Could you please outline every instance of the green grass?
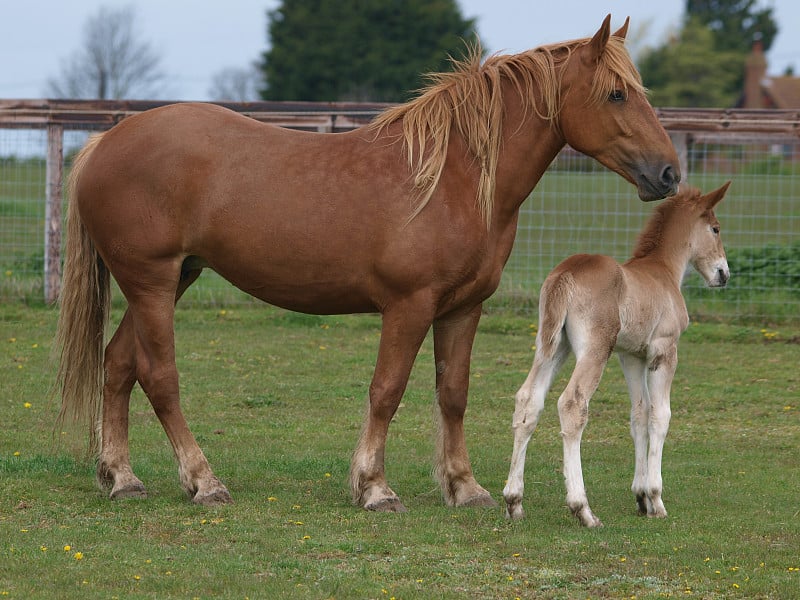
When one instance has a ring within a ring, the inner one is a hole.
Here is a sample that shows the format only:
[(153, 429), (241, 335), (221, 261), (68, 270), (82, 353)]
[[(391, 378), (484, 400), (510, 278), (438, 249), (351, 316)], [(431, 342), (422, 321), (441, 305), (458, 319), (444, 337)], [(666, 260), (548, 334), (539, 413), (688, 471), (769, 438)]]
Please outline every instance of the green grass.
[[(54, 368), (49, 354), (55, 323), (54, 311), (14, 305), (0, 307), (0, 424), (0, 595), (10, 598), (287, 598), (791, 598), (800, 588), (800, 518), (797, 501), (800, 488), (797, 330), (694, 323), (684, 336), (672, 395), (673, 418), (664, 459), (665, 502), (670, 515), (665, 521), (637, 517), (630, 489), (633, 455), (628, 430), (628, 400), (618, 363), (612, 360), (593, 403), (583, 446), (584, 470), (591, 504), (606, 526), (599, 530), (583, 530), (565, 507), (556, 401), (569, 370), (560, 375), (528, 452), (525, 521), (507, 523), (500, 509), (449, 509), (431, 477), (433, 372), (431, 340), (424, 344), (402, 404), (390, 430), (386, 459), (388, 479), (410, 510), (405, 514), (371, 514), (351, 506), (347, 485), (348, 459), (358, 437), (379, 334), (378, 317), (306, 317), (270, 308), (179, 310), (176, 342), (185, 415), (212, 465), (234, 495), (234, 505), (210, 509), (190, 504), (179, 487), (176, 466), (164, 434), (141, 391), (135, 394), (131, 411), (132, 465), (151, 493), (147, 500), (111, 502), (93, 484), (93, 465), (62, 450), (78, 443), (69, 436), (52, 430), (57, 406), (46, 399)], [(510, 455), (513, 395), (531, 364), (532, 319), (494, 312), (484, 316), (475, 346), (467, 423), (468, 444), (477, 479), (500, 501)]]

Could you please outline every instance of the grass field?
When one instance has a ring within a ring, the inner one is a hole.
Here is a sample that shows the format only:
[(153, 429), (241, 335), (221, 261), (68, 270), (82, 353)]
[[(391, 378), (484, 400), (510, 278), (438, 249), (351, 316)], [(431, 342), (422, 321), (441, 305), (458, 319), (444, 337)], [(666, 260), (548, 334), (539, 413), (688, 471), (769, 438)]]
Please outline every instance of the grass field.
[[(592, 507), (605, 524), (601, 530), (583, 530), (565, 507), (556, 401), (569, 370), (557, 380), (528, 453), (525, 521), (510, 523), (498, 509), (451, 509), (444, 506), (431, 476), (433, 372), (431, 340), (422, 347), (407, 393), (389, 432), (387, 478), (410, 510), (405, 514), (370, 514), (351, 506), (347, 484), (349, 457), (358, 435), (379, 334), (377, 317), (306, 317), (268, 308), (191, 309), (178, 311), (177, 345), (184, 413), (216, 472), (232, 492), (236, 504), (212, 509), (190, 505), (180, 489), (168, 441), (141, 392), (136, 392), (131, 411), (132, 465), (151, 493), (147, 500), (111, 502), (93, 484), (93, 465), (64, 451), (78, 442), (52, 428), (58, 406), (46, 397), (55, 370), (49, 354), (56, 321), (53, 310), (13, 304), (0, 307), (0, 382), (0, 597), (15, 598), (553, 598), (793, 598), (800, 588), (800, 415), (798, 330), (693, 323), (683, 338), (672, 398), (673, 418), (664, 459), (665, 502), (670, 516), (662, 521), (637, 517), (630, 487), (634, 459), (628, 431), (628, 402), (619, 365), (612, 360), (592, 404), (583, 446), (584, 470)], [(513, 395), (531, 364), (532, 318), (492, 311), (483, 318), (475, 346), (467, 424), (468, 445), (477, 479), (500, 501), (510, 455)]]

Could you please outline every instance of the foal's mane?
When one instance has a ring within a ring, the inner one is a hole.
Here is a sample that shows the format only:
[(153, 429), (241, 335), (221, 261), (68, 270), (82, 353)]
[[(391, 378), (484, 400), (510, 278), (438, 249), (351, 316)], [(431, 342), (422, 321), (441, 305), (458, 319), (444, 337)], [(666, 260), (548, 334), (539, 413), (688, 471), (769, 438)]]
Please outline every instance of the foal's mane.
[[(475, 160), (480, 164), (481, 172), (477, 200), (478, 207), (488, 227), (490, 223), (494, 196), (496, 170), (502, 139), (504, 110), (503, 81), (509, 81), (523, 100), (525, 112), (531, 110), (557, 127), (557, 119), (561, 105), (560, 86), (561, 65), (567, 61), (575, 50), (589, 43), (590, 37), (537, 48), (513, 55), (492, 55), (482, 63), (480, 46), (472, 47), (464, 60), (451, 59), (453, 72), (428, 74), (429, 84), (420, 91), (420, 95), (407, 103), (387, 109), (370, 124), (379, 133), (392, 123), (402, 120), (402, 130), (408, 162), (420, 200), (410, 218), (414, 218), (429, 201), (439, 181), (444, 166), (450, 134), (453, 129), (463, 138)], [(588, 103), (599, 104), (617, 87), (644, 92), (640, 76), (624, 47), (624, 39), (611, 36), (599, 61)]]
[(665, 234), (669, 225), (677, 218), (685, 218), (693, 214), (692, 207), (696, 206), (697, 202), (701, 195), (700, 190), (692, 187), (682, 186), (678, 194), (665, 200), (654, 209), (653, 213), (638, 236), (632, 258), (642, 258), (648, 256), (663, 245)]

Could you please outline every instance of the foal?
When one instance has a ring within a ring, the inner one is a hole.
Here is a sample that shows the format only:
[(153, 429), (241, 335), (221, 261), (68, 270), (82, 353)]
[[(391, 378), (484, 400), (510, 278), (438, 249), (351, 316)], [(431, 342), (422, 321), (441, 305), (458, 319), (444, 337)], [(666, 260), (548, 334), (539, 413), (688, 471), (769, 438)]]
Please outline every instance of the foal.
[(724, 287), (730, 276), (720, 233), (719, 223), (713, 210), (725, 195), (730, 182), (705, 196), (690, 188), (659, 205), (640, 235), (632, 258), (622, 265), (608, 256), (577, 254), (560, 263), (547, 277), (540, 292), (539, 323), (534, 361), (526, 380), (517, 393), (513, 419), (514, 445), (509, 476), (503, 493), (507, 506), (506, 517), (516, 519), (524, 517), (522, 505), (525, 452), (537, 423), (549, 388), (571, 349), (575, 354), (577, 363), (567, 386), (557, 402), (564, 448), (564, 471), (568, 506), (585, 527), (603, 526), (589, 507), (581, 469), (580, 441), (588, 419), (588, 406), (612, 351), (618, 353), (631, 398), (631, 432), (635, 448), (635, 472), (632, 486), (640, 514), (658, 518), (667, 516), (662, 499), (661, 459), (670, 417), (670, 388), (677, 364), (677, 342), (689, 321), (685, 302), (680, 290), (682, 279), (690, 264), (700, 273), (710, 287)]

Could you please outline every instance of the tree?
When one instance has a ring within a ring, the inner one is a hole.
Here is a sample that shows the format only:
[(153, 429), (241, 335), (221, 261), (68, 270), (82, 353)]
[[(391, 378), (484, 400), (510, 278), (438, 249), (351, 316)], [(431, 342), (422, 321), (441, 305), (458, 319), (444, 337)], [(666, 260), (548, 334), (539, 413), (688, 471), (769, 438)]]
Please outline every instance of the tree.
[(651, 100), (655, 105), (691, 107), (725, 107), (733, 105), (743, 92), (746, 59), (756, 39), (760, 39), (765, 50), (769, 48), (778, 30), (770, 8), (758, 9), (755, 0), (687, 0), (685, 17), (681, 30), (663, 45), (642, 53), (639, 66), (644, 83), (651, 90)]
[(48, 80), (48, 95), (57, 97), (70, 98), (120, 99), (154, 95), (157, 85), (164, 79), (159, 70), (159, 57), (148, 43), (140, 40), (136, 27), (136, 14), (132, 5), (117, 9), (103, 7), (84, 24), (84, 45), (63, 62), (60, 76)]
[(715, 49), (713, 32), (695, 19), (689, 19), (677, 36), (663, 46), (644, 53), (639, 66), (643, 81), (650, 91), (650, 102), (657, 106), (698, 107), (724, 107), (733, 105), (741, 92), (739, 84), (744, 67), (744, 61), (741, 53), (734, 51), (720, 51)]
[(272, 47), (263, 54), (262, 68), (266, 86), (261, 95), (266, 100), (340, 101), (345, 100), (402, 101), (423, 84), (421, 73), (448, 69), (448, 55), (462, 57), (467, 43), (477, 41), (474, 19), (464, 19), (455, 0), (340, 0), (334, 3), (323, 0), (283, 0), (278, 8), (268, 13), (269, 20), (268, 33)]
[(255, 64), (248, 68), (226, 68), (216, 73), (212, 78), (211, 86), (208, 92), (210, 98), (215, 101), (222, 101), (245, 102), (259, 100), (259, 90), (262, 86), (262, 74), (259, 66)]
[(714, 35), (715, 48), (725, 51), (730, 50), (748, 53), (755, 39), (760, 39), (765, 52), (769, 50), (778, 31), (777, 25), (772, 15), (772, 7), (757, 9), (757, 0), (687, 0), (686, 9), (688, 17), (697, 19), (699, 23), (708, 26)]

